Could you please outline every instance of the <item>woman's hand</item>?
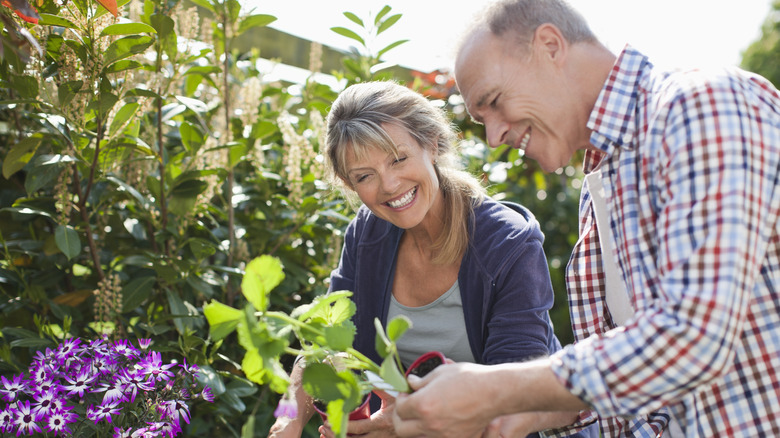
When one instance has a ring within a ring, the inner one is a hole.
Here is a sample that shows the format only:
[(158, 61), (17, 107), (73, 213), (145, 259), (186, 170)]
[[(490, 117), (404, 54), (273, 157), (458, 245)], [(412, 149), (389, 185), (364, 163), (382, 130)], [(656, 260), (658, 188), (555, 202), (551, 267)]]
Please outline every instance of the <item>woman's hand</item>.
[[(392, 418), (396, 399), (383, 391), (375, 390), (374, 392), (379, 396), (382, 401), (380, 410), (372, 414), (370, 418), (361, 420), (350, 420), (348, 424), (347, 433), (352, 436), (358, 436), (370, 438), (397, 437), (394, 431), (393, 422)], [(327, 422), (319, 428), (320, 438), (335, 438), (335, 435)]]

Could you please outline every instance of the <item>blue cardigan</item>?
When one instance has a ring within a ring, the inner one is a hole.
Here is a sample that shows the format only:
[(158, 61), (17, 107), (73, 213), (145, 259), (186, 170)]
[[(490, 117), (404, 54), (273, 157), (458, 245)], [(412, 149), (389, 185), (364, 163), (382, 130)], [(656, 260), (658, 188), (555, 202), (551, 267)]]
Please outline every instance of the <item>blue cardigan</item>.
[[(500, 203), (489, 198), (475, 208), (475, 220), (470, 227), (470, 244), (463, 258), (458, 276), (469, 343), (476, 363), (491, 364), (526, 360), (550, 354), (562, 348), (554, 334), (548, 313), (553, 304), (554, 297), (546, 259), (542, 247), (543, 235), (536, 220), (526, 208), (514, 203)], [(374, 320), (376, 316), (386, 326), (398, 247), (403, 230), (374, 215), (363, 205), (347, 228), (339, 266), (332, 272), (330, 291), (351, 290), (357, 311), (353, 319), (357, 329), (354, 347), (378, 363), (382, 362), (375, 350), (375, 335)], [(436, 349), (435, 340), (431, 341), (431, 351)]]

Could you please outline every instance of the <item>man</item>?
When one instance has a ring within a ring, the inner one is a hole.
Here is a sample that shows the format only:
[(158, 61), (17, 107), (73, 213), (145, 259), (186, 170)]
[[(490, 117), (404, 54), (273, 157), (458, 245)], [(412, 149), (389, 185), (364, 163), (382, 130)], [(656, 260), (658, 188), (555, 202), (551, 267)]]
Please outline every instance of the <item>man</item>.
[(780, 436), (780, 94), (763, 78), (734, 68), (717, 71), (659, 72), (644, 55), (628, 45), (616, 56), (597, 41), (582, 18), (562, 0), (504, 0), (491, 6), (462, 41), (455, 65), (456, 80), (472, 118), (485, 125), (489, 146), (508, 144), (538, 162), (546, 172), (566, 164), (577, 149), (585, 149), (584, 168), (587, 175), (580, 206), (580, 236), (566, 272), (573, 329), (578, 340), (551, 357), (530, 362), (487, 367), (467, 364), (447, 364), (424, 378), (409, 381), (416, 393), (398, 398), (394, 422), (400, 436), (479, 436), (499, 436), (492, 419), (511, 413), (591, 409), (599, 413), (603, 436)]

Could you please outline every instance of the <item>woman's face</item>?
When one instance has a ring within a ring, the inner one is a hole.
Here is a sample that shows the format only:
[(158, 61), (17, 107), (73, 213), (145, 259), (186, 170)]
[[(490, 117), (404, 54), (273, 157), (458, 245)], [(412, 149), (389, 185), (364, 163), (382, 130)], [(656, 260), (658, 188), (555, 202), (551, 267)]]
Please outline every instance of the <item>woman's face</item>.
[(441, 207), (441, 199), (438, 179), (434, 166), (435, 155), (424, 149), (405, 129), (387, 123), (383, 127), (398, 149), (398, 156), (387, 153), (378, 148), (367, 148), (365, 156), (359, 160), (352, 149), (347, 152), (346, 165), (348, 183), (367, 207), (377, 216), (403, 229), (410, 229), (423, 224), (431, 211)]

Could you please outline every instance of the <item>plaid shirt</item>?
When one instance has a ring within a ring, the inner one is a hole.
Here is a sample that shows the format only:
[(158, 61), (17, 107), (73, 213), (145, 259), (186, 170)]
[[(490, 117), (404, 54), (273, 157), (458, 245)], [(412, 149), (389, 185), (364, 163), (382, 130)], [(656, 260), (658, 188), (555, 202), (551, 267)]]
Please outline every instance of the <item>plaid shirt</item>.
[(625, 47), (602, 90), (590, 117), (591, 143), (601, 151), (586, 152), (585, 171), (601, 168), (614, 254), (605, 255), (608, 263), (616, 264), (635, 312), (622, 328), (615, 325), (606, 306), (599, 240), (587, 186), (583, 187), (580, 208), (580, 236), (566, 271), (573, 330), (578, 341), (553, 356), (553, 369), (563, 384), (600, 414), (604, 436), (660, 436), (672, 415), (688, 437), (738, 436), (743, 437), (780, 436), (780, 113), (780, 94), (765, 79), (737, 69), (709, 72), (657, 72), (645, 57), (629, 46)]

